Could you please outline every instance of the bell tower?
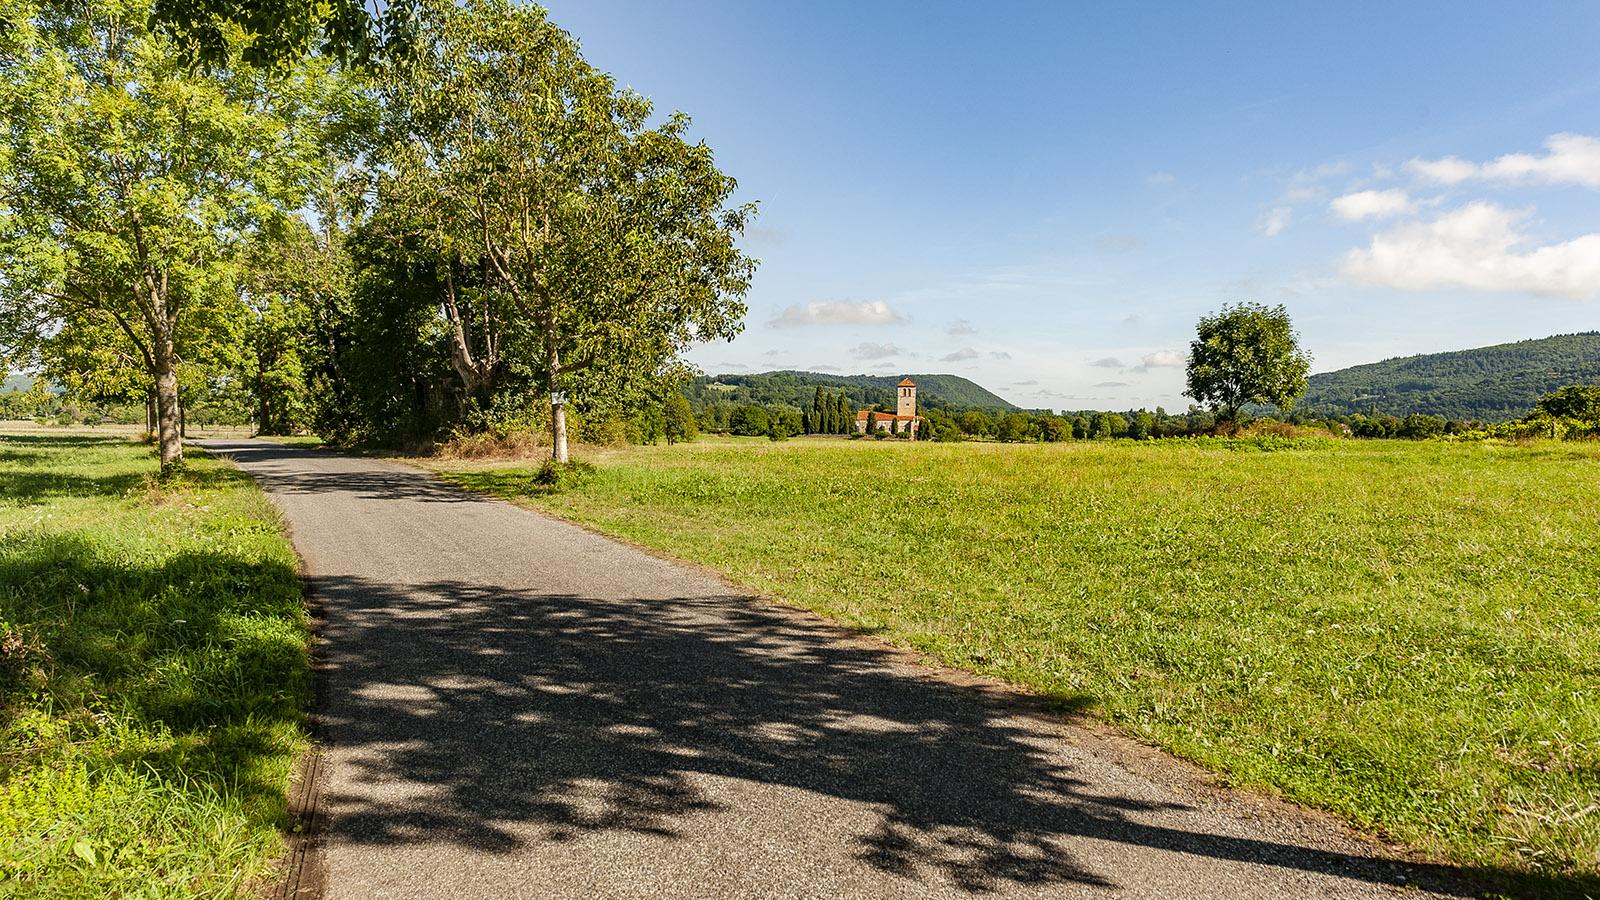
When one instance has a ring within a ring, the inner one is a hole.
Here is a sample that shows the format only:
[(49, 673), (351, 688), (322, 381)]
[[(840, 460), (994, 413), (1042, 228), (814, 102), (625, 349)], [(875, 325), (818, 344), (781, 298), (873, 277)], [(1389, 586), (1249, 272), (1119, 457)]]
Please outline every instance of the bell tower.
[(907, 417), (916, 416), (916, 384), (908, 377), (898, 383), (897, 415)]

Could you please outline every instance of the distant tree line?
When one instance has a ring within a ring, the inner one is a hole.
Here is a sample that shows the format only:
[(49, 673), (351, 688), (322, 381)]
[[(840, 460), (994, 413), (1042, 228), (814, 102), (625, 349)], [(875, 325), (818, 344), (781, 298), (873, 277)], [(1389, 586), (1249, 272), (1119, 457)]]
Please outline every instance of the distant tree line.
[(1373, 415), (1374, 411), (1403, 418), (1416, 412), (1456, 421), (1506, 422), (1527, 416), (1538, 397), (1568, 385), (1600, 383), (1600, 332), (1585, 332), (1466, 350), (1393, 359), (1310, 376), (1308, 389), (1300, 406), (1323, 416)]

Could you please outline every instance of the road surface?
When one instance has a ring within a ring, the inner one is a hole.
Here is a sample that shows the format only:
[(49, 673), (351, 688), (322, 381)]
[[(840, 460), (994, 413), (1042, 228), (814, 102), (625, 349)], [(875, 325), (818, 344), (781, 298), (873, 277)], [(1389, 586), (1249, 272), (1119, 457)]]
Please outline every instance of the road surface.
[(1461, 883), (1454, 869), (1398, 862), (1326, 818), (1265, 797), (1213, 788), (1194, 768), (981, 680), (936, 670), (799, 611), (743, 594), (715, 577), (510, 504), (467, 494), (409, 466), (250, 441), (214, 440), (201, 445), (229, 455), (267, 489), (291, 528), (318, 612), (324, 801), (329, 817), (316, 866), (331, 898), (624, 897), (858, 897), (1009, 896), (1178, 898), (1454, 896)]

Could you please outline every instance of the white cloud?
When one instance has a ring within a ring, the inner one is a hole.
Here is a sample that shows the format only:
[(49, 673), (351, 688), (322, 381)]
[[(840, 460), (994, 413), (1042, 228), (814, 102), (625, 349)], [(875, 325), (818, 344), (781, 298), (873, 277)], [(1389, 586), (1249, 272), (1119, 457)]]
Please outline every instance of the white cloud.
[(1105, 357), (1090, 362), (1089, 365), (1100, 368), (1117, 369), (1123, 368), (1124, 364), (1117, 357)]
[(1297, 186), (1288, 188), (1279, 198), (1283, 202), (1292, 204), (1319, 201), (1326, 196), (1326, 190), (1317, 186)]
[(1167, 186), (1177, 182), (1176, 176), (1169, 172), (1163, 171), (1157, 171), (1148, 175), (1146, 179), (1147, 183), (1152, 186)]
[(952, 322), (947, 330), (947, 334), (954, 336), (961, 336), (975, 334), (976, 330), (970, 321), (963, 319), (959, 319)]
[(953, 352), (940, 358), (942, 362), (958, 362), (977, 358), (980, 354), (975, 349), (968, 347)]
[(1449, 185), (1456, 184), (1474, 177), (1478, 172), (1479, 168), (1476, 164), (1451, 156), (1436, 160), (1428, 161), (1415, 158), (1406, 164), (1406, 168), (1414, 174), (1427, 180)]
[(1497, 292), (1524, 292), (1542, 295), (1584, 298), (1600, 294), (1600, 233), (1583, 235), (1568, 241), (1538, 246), (1518, 228), (1531, 211), (1514, 210), (1478, 200), (1428, 222), (1411, 222), (1374, 235), (1368, 247), (1349, 251), (1341, 267), (1346, 276), (1365, 282), (1407, 290), (1425, 290), (1448, 287)]
[(1167, 368), (1182, 367), (1187, 363), (1185, 358), (1180, 352), (1169, 350), (1164, 350), (1145, 355), (1141, 360), (1141, 368), (1147, 369), (1156, 368)]
[(1600, 189), (1600, 139), (1585, 135), (1562, 133), (1550, 136), (1544, 143), (1547, 154), (1540, 156), (1522, 153), (1506, 154), (1486, 163), (1478, 164), (1452, 156), (1436, 160), (1413, 159), (1407, 165), (1408, 169), (1421, 178), (1451, 185), (1474, 179), (1512, 183), (1573, 184)]
[(1131, 386), (1127, 383), (1118, 381), (1107, 381), (1095, 384), (1093, 387), (1098, 388), (1117, 388)]
[(1365, 190), (1346, 194), (1335, 199), (1330, 204), (1330, 209), (1341, 218), (1347, 221), (1356, 221), (1367, 218), (1383, 218), (1415, 212), (1416, 205), (1407, 192), (1401, 189)]
[(992, 351), (988, 354), (992, 359), (999, 360), (1010, 360), (1012, 357), (1010, 353), (1005, 351)]
[(807, 304), (792, 304), (771, 321), (772, 327), (796, 327), (810, 325), (873, 325), (892, 324), (903, 320), (885, 301), (854, 302), (829, 300), (812, 302)]
[(879, 343), (865, 342), (858, 345), (850, 351), (856, 358), (868, 360), (889, 358), (901, 355), (901, 350), (891, 343)]
[(1267, 214), (1263, 218), (1258, 225), (1260, 232), (1267, 237), (1275, 237), (1288, 227), (1292, 217), (1292, 207), (1281, 206), (1274, 208)]

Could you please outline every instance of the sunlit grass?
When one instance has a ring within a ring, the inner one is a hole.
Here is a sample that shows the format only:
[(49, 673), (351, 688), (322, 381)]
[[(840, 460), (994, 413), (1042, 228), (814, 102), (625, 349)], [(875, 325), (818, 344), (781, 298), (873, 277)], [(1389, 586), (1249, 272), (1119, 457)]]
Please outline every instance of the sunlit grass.
[(1600, 547), (1600, 447), (1331, 441), (1275, 452), (1225, 444), (916, 445), (835, 441), (715, 441), (610, 452), (592, 479), (550, 494), (523, 469), (454, 465), (461, 485), (511, 496), (609, 532), (720, 570), (750, 588), (815, 610), (955, 665), (999, 676), (1046, 694), (1093, 700), (1099, 714), (1141, 737), (1220, 770), (1236, 783), (1273, 788), (1379, 832), (1463, 862), (1593, 874), (1600, 866)]
[(243, 475), (201, 454), (192, 454), (185, 473), (163, 485), (149, 479), (156, 466), (150, 448), (117, 438), (35, 434), (0, 436), (0, 876), (0, 895), (39, 897), (151, 896), (223, 896), (244, 892), (279, 850), (290, 764), (304, 744), (299, 718), (308, 695), (307, 630), (294, 557), (266, 500)]

